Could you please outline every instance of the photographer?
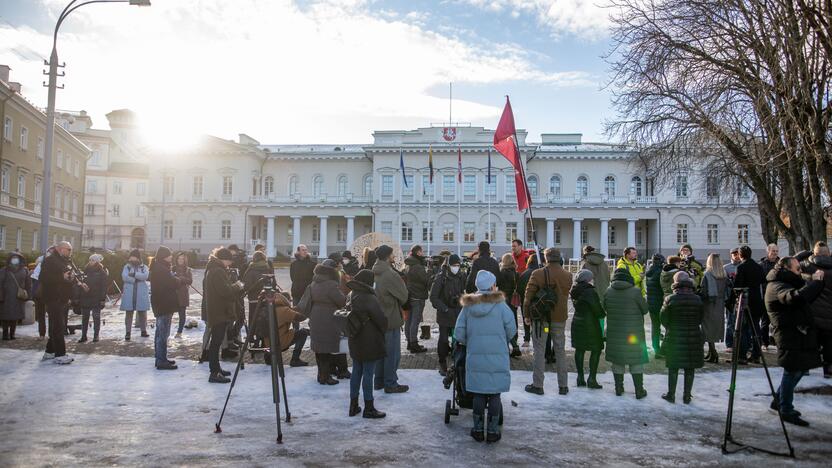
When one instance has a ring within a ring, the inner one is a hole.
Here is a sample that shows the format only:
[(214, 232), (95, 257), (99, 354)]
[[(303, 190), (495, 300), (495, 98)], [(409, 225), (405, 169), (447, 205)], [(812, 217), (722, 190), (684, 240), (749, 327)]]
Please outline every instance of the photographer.
[(134, 249), (129, 253), (128, 262), (124, 267), (122, 273), (122, 278), (124, 286), (123, 291), (120, 310), (125, 311), (125, 341), (131, 341), (131, 329), (134, 311), (138, 313), (137, 323), (140, 328), (142, 337), (149, 337), (146, 330), (147, 315), (147, 311), (150, 307), (149, 300), (149, 290), (147, 282), (149, 275), (149, 269), (143, 264), (141, 255), (138, 249)]
[(793, 407), (794, 389), (803, 376), (810, 370), (821, 365), (818, 349), (817, 330), (813, 320), (810, 304), (820, 295), (824, 288), (824, 272), (820, 270), (816, 271), (808, 282), (801, 277), (799, 262), (793, 256), (781, 259), (767, 277), (768, 283), (765, 294), (765, 303), (778, 346), (778, 365), (784, 368), (780, 385), (771, 404), (771, 408), (779, 411), (784, 421), (801, 426), (809, 425)]
[(153, 312), (156, 319), (155, 342), (155, 365), (157, 370), (173, 370), (178, 369), (174, 361), (167, 359), (167, 342), (169, 337), (173, 313), (179, 312), (180, 304), (177, 290), (181, 283), (180, 279), (175, 276), (172, 271), (172, 262), (173, 256), (171, 250), (163, 246), (159, 246), (150, 266), (149, 280), (152, 286), (151, 295), (151, 303)]
[[(68, 241), (58, 243), (53, 254), (46, 257), (43, 262), (39, 278), (46, 307), (46, 313), (48, 318), (49, 336), (43, 360), (53, 359), (56, 364), (70, 364), (74, 359), (66, 354), (64, 334), (66, 327), (65, 314), (68, 309), (69, 302), (73, 294), (73, 286), (79, 282), (73, 275), (73, 269), (71, 261), (72, 247)], [(81, 284), (82, 289), (87, 289), (86, 285)]]
[(210, 338), (208, 348), (208, 355), (210, 370), (209, 383), (227, 383), (231, 381), (226, 377), (231, 373), (221, 369), (219, 361), (219, 351), (226, 334), (227, 329), (237, 317), (236, 310), (236, 305), (243, 289), (243, 282), (232, 282), (229, 270), (233, 262), (233, 256), (227, 248), (219, 248), (209, 257), (204, 284), (204, 294), (207, 324), (210, 329)]
[(682, 261), (681, 269), (687, 272), (694, 283), (694, 289), (695, 291), (699, 289), (703, 278), (705, 269), (700, 262), (696, 260), (693, 254), (693, 250), (691, 244), (683, 244), (679, 250), (679, 256), (681, 257)]
[(103, 256), (99, 254), (94, 254), (89, 257), (89, 261), (84, 270), (89, 291), (80, 290), (80, 303), (82, 315), (82, 335), (78, 342), (83, 343), (87, 341), (87, 336), (89, 325), (90, 316), (92, 314), (94, 335), (92, 342), (98, 342), (101, 322), (101, 311), (104, 307), (106, 300), (106, 295), (109, 284), (109, 272), (103, 265)]

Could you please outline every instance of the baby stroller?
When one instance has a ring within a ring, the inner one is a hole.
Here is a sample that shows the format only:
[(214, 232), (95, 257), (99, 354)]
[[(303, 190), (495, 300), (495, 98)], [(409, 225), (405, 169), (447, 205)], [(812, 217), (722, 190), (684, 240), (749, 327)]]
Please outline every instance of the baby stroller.
[[(450, 416), (459, 416), (459, 408), (473, 409), (473, 396), (465, 391), (466, 346), (454, 340), (452, 344), (453, 350), (453, 358), (452, 363), (446, 375), (443, 380), (443, 384), (446, 389), (452, 388), (452, 399), (446, 400), (445, 407), (444, 420), (445, 424), (450, 424)], [(503, 414), (501, 409), (499, 420), (499, 425), (503, 426)]]

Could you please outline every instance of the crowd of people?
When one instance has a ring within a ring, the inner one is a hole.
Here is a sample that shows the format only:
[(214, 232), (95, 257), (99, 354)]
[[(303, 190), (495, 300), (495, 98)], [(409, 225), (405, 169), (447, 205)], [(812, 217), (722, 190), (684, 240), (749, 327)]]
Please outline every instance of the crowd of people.
[[(811, 368), (823, 367), (824, 377), (832, 377), (832, 261), (828, 245), (819, 241), (812, 251), (781, 259), (776, 245), (769, 245), (765, 257), (756, 262), (748, 245), (731, 250), (731, 261), (724, 264), (719, 255), (709, 254), (702, 265), (689, 244), (670, 257), (654, 254), (647, 268), (638, 261), (639, 251), (627, 247), (613, 268), (592, 246), (585, 246), (579, 271), (574, 275), (567, 271), (558, 248), (530, 251), (517, 239), (498, 262), (485, 240), (467, 260), (446, 250), (429, 260), (421, 246), (414, 244), (399, 271), (391, 246), (366, 249), (360, 259), (347, 250), (317, 261), (305, 245), (298, 246), (290, 267), (291, 290), (271, 295), (280, 351), (294, 347), (289, 365), (295, 368), (308, 365), (300, 356), (307, 339), (311, 339), (320, 385), (337, 385), (342, 379), (350, 382), (349, 415), (380, 419), (386, 415), (375, 408), (373, 392), (404, 393), (410, 388), (398, 379), (403, 329), (408, 353), (425, 353), (423, 315), (428, 300), (436, 310), (438, 371), (447, 377), (450, 357), (456, 347), (466, 350), (465, 385), (474, 402), (472, 437), (478, 441), (499, 441), (500, 394), (510, 389), (510, 359), (522, 356), (521, 348), (533, 348), (533, 379), (524, 389), (531, 394), (544, 395), (545, 364), (555, 363), (559, 395), (570, 393), (565, 348), (569, 301), (573, 306), (571, 341), (577, 373), (576, 386), (602, 390), (597, 377), (602, 354), (612, 369), (616, 396), (625, 393), (625, 374), (629, 370), (636, 399), (645, 399), (644, 368), (651, 358), (664, 361), (668, 371), (667, 392), (660, 397), (675, 404), (679, 371), (684, 372), (682, 402), (691, 403), (696, 369), (720, 361), (716, 344), (723, 341), (730, 352), (736, 347), (740, 365), (760, 362), (762, 350), (777, 346), (777, 363), (785, 370), (771, 405), (789, 423), (809, 425), (794, 407), (794, 387)], [(4, 340), (15, 339), (15, 326), (23, 317), (25, 302), (34, 297), (41, 336), (49, 329), (44, 359), (68, 365), (64, 335), (69, 305), (74, 298), (82, 316), (81, 343), (86, 342), (89, 322), (93, 318), (93, 343), (99, 340), (101, 315), (107, 296), (109, 274), (99, 253), (91, 255), (82, 272), (71, 263), (72, 245), (64, 241), (50, 249), (30, 275), (21, 255), (12, 254), (0, 274), (0, 315)], [(264, 291), (274, 274), (274, 265), (259, 245), (250, 258), (235, 245), (215, 249), (209, 257), (203, 282), (202, 319), (206, 322), (201, 360), (209, 362), (209, 383), (228, 383), (230, 372), (221, 368), (220, 359), (236, 358), (243, 344), (243, 326), (253, 348), (271, 347), (268, 320), (263, 320)], [(155, 315), (155, 367), (159, 370), (176, 370), (176, 363), (166, 357), (173, 316), (179, 314), (178, 338), (182, 334), (193, 278), (186, 256), (160, 245), (148, 266), (143, 263), (141, 252), (133, 250), (121, 274), (124, 285), (120, 308), (124, 312), (125, 340), (129, 342), (134, 325), (147, 337), (147, 311)], [(735, 334), (737, 305), (749, 315)], [(651, 342), (646, 339), (645, 316), (651, 320)]]

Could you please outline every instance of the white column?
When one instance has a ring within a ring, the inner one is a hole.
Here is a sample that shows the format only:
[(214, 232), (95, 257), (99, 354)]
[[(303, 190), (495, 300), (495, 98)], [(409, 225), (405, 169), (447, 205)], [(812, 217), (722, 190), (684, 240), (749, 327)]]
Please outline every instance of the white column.
[(636, 225), (637, 219), (627, 219), (628, 224), (627, 235), (627, 247), (635, 246), (636, 240), (635, 236), (636, 230)]
[(266, 250), (267, 255), (271, 260), (275, 255), (275, 216), (266, 216), (267, 225)]
[(611, 218), (600, 218), (600, 226), (601, 224), (600, 233), (600, 253), (605, 257), (609, 257), (609, 229), (608, 224)]
[(352, 244), (354, 241), (354, 222), (355, 216), (346, 216), (347, 225), (346, 240), (346, 249), (350, 249)]
[(545, 221), (547, 221), (547, 226), (546, 243), (545, 248), (554, 247), (555, 243), (554, 228), (555, 230), (555, 219), (549, 218)]
[(319, 252), (318, 257), (323, 260), (328, 256), (327, 247), (327, 222), (328, 216), (319, 216), (320, 225), (319, 230), (320, 241)]
[(572, 258), (577, 259), (581, 258), (581, 252), (582, 248), (581, 241), (581, 223), (583, 220), (583, 218), (573, 218), (573, 253)]
[(298, 245), (301, 243), (301, 216), (292, 216), (293, 222), (293, 242), (292, 253), (294, 254), (297, 250)]

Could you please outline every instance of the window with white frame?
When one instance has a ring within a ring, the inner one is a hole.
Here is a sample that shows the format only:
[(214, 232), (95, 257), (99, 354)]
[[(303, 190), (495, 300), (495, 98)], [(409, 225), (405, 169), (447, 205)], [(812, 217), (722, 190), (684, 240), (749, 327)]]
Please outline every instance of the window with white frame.
[(95, 216), (95, 205), (91, 203), (87, 204), (85, 204), (85, 216)]
[(515, 178), (509, 175), (505, 175), (505, 200), (508, 202), (516, 200), (516, 184), (514, 179)]
[(750, 198), (750, 192), (749, 187), (745, 183), (739, 182), (737, 186), (737, 192), (738, 198), (739, 198), (743, 200)]
[(577, 178), (576, 183), (576, 195), (580, 197), (587, 197), (589, 192), (588, 178), (582, 175)]
[(324, 191), (323, 188), (324, 183), (322, 175), (316, 175), (313, 179), (313, 195), (316, 197), (321, 197)]
[(393, 229), (393, 225), (392, 221), (383, 221), (381, 224), (381, 229), (382, 233), (388, 236), (392, 237)]
[(485, 223), (485, 233), (484, 231), (485, 240), (491, 242), (495, 242), (496, 238), (496, 223), (492, 222), (490, 223)]
[(749, 224), (737, 224), (737, 235), (738, 243), (744, 245), (749, 243)]
[(0, 250), (5, 250), (6, 246), (6, 226), (2, 225), (0, 225)]
[(56, 161), (55, 163), (57, 168), (62, 168), (64, 163), (63, 159), (63, 151), (59, 148), (56, 153)]
[(28, 148), (29, 133), (27, 128), (23, 126), (21, 126), (20, 131), (20, 138), (19, 145), (21, 150), (27, 150)]
[(118, 204), (112, 204), (111, 211), (112, 216), (115, 217), (120, 217), (120, 205)]
[(39, 235), (39, 231), (35, 230), (33, 231), (32, 244), (32, 251), (38, 251), (39, 249), (39, 242), (40, 244)]
[(79, 203), (79, 198), (77, 194), (73, 193), (72, 196), (72, 202), (71, 211), (74, 215), (78, 215)]
[(469, 243), (476, 242), (476, 224), (472, 222), (463, 222), (463, 242)]
[(588, 228), (585, 224), (581, 226), (580, 235), (580, 241), (582, 245), (584, 245), (588, 244)]
[(442, 236), (443, 242), (451, 243), (455, 241), (455, 236), (454, 223), (444, 223), (443, 225)]
[(424, 242), (433, 241), (433, 237), (434, 223), (432, 222), (422, 221), (422, 241)]
[(17, 187), (17, 197), (20, 199), (25, 199), (26, 189), (26, 179), (25, 174), (18, 174)]
[(372, 196), (373, 188), (373, 180), (372, 175), (368, 174), (364, 176), (363, 196), (367, 197), (371, 197)]
[(74, 161), (70, 155), (66, 155), (65, 162), (65, 170), (67, 174), (71, 174), (72, 172), (72, 167), (73, 161)]
[(710, 199), (714, 199), (719, 197), (719, 186), (720, 186), (718, 177), (713, 176), (709, 176), (706, 180), (706, 196)]
[(718, 224), (707, 224), (707, 244), (719, 244), (719, 228)]
[(198, 240), (202, 239), (202, 232), (203, 224), (201, 220), (196, 220), (192, 221), (192, 240)]
[(675, 179), (675, 194), (677, 199), (688, 199), (688, 175), (677, 175)]
[(492, 202), (496, 201), (497, 195), (497, 191), (496, 182), (497, 176), (492, 173), (490, 184), (486, 179), (485, 190), (484, 195), (487, 201), (492, 201)]
[(414, 191), (414, 177), (411, 173), (411, 175), (407, 175), (403, 178), (403, 182), (406, 181), (406, 183), (402, 187), (402, 194), (403, 198), (411, 200), (413, 199)]
[(614, 197), (616, 193), (616, 180), (614, 176), (610, 175), (605, 177), (604, 184), (604, 194), (609, 197)]
[(146, 183), (144, 182), (138, 182), (136, 186), (136, 195), (139, 196), (144, 196), (146, 193)]
[(22, 228), (18, 227), (16, 230), (15, 247), (19, 252), (22, 247)]
[(289, 195), (293, 195), (299, 193), (299, 179), (297, 175), (293, 175), (289, 177), (288, 189), (288, 193)]
[(119, 181), (114, 181), (113, 184), (113, 193), (116, 195), (121, 195), (122, 193), (122, 183)]
[(271, 176), (267, 176), (264, 180), (264, 195), (269, 196), (267, 195), (272, 195), (274, 192), (274, 178)]
[(554, 228), (554, 242), (557, 246), (561, 244), (561, 227), (559, 223), (555, 223)]
[(35, 180), (34, 193), (34, 197), (35, 203), (40, 203), (41, 201), (42, 193), (41, 188), (42, 190), (42, 183), (40, 178), (36, 176)]
[(86, 193), (91, 194), (95, 194), (97, 191), (97, 180), (88, 180), (86, 186)]
[(3, 166), (0, 173), (0, 191), (6, 193), (10, 193), (10, 180), (9, 169), (7, 166)]
[(636, 246), (640, 246), (644, 245), (644, 232), (643, 228), (640, 227), (636, 229)]
[(539, 192), (538, 185), (538, 180), (537, 176), (532, 175), (527, 178), (527, 182), (529, 190), (529, 194), (533, 197), (537, 197)]
[(37, 157), (38, 159), (42, 159), (44, 158), (45, 150), (44, 141), (42, 137), (38, 137), (37, 142)]
[(340, 197), (345, 197), (348, 191), (348, 180), (346, 175), (340, 175), (337, 181), (337, 195)]
[(562, 186), (561, 177), (558, 175), (554, 175), (550, 177), (549, 184), (549, 192), (552, 196), (556, 197), (560, 197), (562, 193)]
[(6, 141), (12, 141), (13, 123), (11, 117), (6, 116), (4, 122), (4, 130), (3, 134)]
[(171, 220), (164, 220), (163, 227), (163, 234), (165, 239), (172, 239), (173, 237), (173, 221)]
[(168, 197), (172, 197), (175, 189), (175, 180), (174, 176), (163, 176), (163, 197), (167, 198)]
[(613, 246), (613, 245), (617, 245), (616, 230), (615, 226), (609, 226), (608, 229), (608, 245)]
[(688, 243), (688, 223), (680, 223), (676, 225), (676, 232), (677, 244), (683, 244)]
[(402, 222), (401, 229), (401, 242), (413, 242), (413, 222)]
[(505, 235), (504, 240), (507, 244), (511, 242), (518, 237), (518, 224), (515, 222), (505, 222)]
[(231, 221), (229, 220), (222, 220), (221, 223), (221, 239), (226, 240), (232, 239), (231, 238)]
[(231, 196), (233, 192), (233, 177), (229, 175), (222, 176), (222, 196)]
[(101, 152), (98, 150), (94, 150), (91, 152), (91, 156), (89, 160), (89, 165), (94, 166), (100, 166), (101, 160)]
[(336, 227), (336, 242), (341, 243), (345, 243), (346, 241), (346, 230), (344, 225), (342, 224), (337, 224)]
[(260, 179), (257, 177), (252, 177), (252, 191), (251, 196), (256, 196), (260, 195)]
[(445, 174), (443, 177), (443, 185), (442, 189), (443, 193), (443, 201), (455, 201), (456, 197), (456, 175)]
[(393, 184), (394, 180), (392, 175), (382, 175), (382, 197), (389, 198), (393, 197)]
[(463, 180), (463, 196), (465, 201), (472, 201), (476, 200), (476, 175), (464, 175)]
[(145, 216), (145, 210), (144, 206), (138, 204), (135, 208), (135, 217), (141, 218)]
[(314, 224), (312, 227), (312, 238), (313, 242), (320, 242), (320, 229), (318, 224)]
[(95, 232), (93, 228), (89, 228), (85, 229), (85, 234), (84, 236), (85, 240), (89, 241), (93, 241), (95, 237)]

